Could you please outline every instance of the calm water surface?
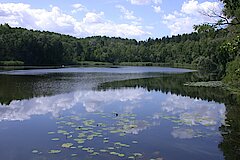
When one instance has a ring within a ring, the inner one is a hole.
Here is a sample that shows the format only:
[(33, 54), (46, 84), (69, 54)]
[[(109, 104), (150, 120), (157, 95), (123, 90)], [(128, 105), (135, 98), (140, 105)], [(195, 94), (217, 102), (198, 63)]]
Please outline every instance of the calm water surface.
[(181, 69), (150, 67), (124, 67), (120, 68), (78, 68), (44, 69), (2, 71), (0, 77), (0, 159), (9, 160), (44, 160), (95, 159), (99, 160), (108, 159), (137, 159), (142, 160), (159, 159), (189, 159), (196, 160), (209, 159), (214, 160), (235, 158), (236, 153), (225, 150), (229, 143), (229, 134), (227, 128), (231, 126), (233, 122), (228, 119), (228, 106), (236, 106), (233, 96), (219, 89), (185, 87), (183, 84), (188, 81), (199, 80), (199, 73), (192, 73), (188, 70)]

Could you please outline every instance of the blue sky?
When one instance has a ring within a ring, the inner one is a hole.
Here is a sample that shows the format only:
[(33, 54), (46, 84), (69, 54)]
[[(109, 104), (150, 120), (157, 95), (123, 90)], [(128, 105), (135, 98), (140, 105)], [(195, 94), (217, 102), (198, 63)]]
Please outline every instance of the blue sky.
[(113, 36), (127, 38), (134, 38), (140, 40), (144, 40), (150, 37), (154, 38), (192, 32), (193, 31), (192, 26), (195, 24), (200, 24), (206, 22), (215, 22), (216, 20), (203, 15), (202, 13), (221, 12), (222, 4), (216, 0), (145, 0), (63, 0), (54, 1), (44, 0), (39, 1), (35, 0), (24, 0), (20, 1), (14, 0), (0, 0), (0, 24), (7, 23), (13, 26), (39, 30), (46, 30), (65, 34), (69, 34), (78, 37), (82, 37), (100, 35)]

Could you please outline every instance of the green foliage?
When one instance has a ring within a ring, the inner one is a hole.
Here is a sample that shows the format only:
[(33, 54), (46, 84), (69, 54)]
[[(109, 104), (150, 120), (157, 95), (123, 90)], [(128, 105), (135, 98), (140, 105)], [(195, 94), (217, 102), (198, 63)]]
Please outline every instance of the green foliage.
[(230, 54), (231, 54), (231, 57), (236, 57), (237, 55), (238, 53), (239, 55), (240, 45), (240, 36), (236, 36), (236, 38), (232, 39), (234, 40), (228, 41), (221, 46), (221, 49)]
[(225, 15), (229, 18), (233, 19), (234, 22), (239, 23), (240, 21), (239, 22), (240, 18), (240, 1), (238, 0), (221, 0), (224, 4), (224, 10), (223, 10)]
[(85, 66), (109, 66), (113, 64), (106, 62), (100, 62), (86, 61), (79, 61), (75, 64)]
[(212, 25), (208, 24), (203, 24), (201, 25), (195, 25), (194, 24), (193, 29), (199, 33), (212, 32), (216, 31), (215, 30), (215, 29)]
[(225, 30), (218, 30), (214, 32), (193, 33), (153, 39), (150, 38), (145, 41), (137, 41), (133, 39), (126, 39), (115, 37), (110, 38), (105, 36), (98, 36), (83, 38), (77, 38), (50, 32), (44, 32), (22, 29), (24, 28), (12, 28), (6, 24), (0, 26), (0, 61), (22, 61), (26, 65), (51, 65), (74, 64), (89, 64), (88, 62), (100, 63), (105, 62), (115, 64), (121, 64), (123, 61), (126, 64), (133, 64), (154, 65), (155, 63), (160, 64), (184, 64), (188, 65), (195, 64), (194, 61), (200, 57), (207, 57), (212, 61), (217, 64), (215, 58), (219, 48), (219, 44), (223, 43), (227, 37)]
[(230, 62), (227, 66), (226, 75), (224, 78), (224, 82), (225, 82), (240, 89), (240, 57), (237, 57), (234, 61)]
[(214, 61), (208, 58), (203, 58), (203, 57), (199, 60), (198, 65), (198, 69), (203, 70), (207, 72), (215, 72), (217, 69), (217, 64), (213, 62)]

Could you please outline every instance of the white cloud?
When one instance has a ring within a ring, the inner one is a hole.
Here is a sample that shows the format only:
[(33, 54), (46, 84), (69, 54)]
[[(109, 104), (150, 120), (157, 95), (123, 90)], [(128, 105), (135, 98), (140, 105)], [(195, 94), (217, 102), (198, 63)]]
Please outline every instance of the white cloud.
[(140, 5), (145, 5), (150, 3), (152, 1), (150, 0), (130, 0), (131, 4)]
[(72, 5), (72, 6), (74, 9), (70, 12), (75, 13), (83, 11), (88, 11), (88, 9), (83, 5), (79, 3), (75, 4)]
[(198, 1), (194, 0), (189, 0), (191, 1), (185, 2), (183, 3), (181, 11), (184, 13), (190, 14), (191, 13), (196, 13), (194, 12), (198, 11), (199, 7)]
[(214, 10), (218, 11), (221, 10), (221, 7), (219, 2), (211, 2), (205, 1), (207, 2), (200, 3), (196, 0), (191, 0), (187, 2), (184, 2), (184, 4), (182, 6), (181, 12), (183, 13), (195, 15), (199, 15), (199, 13), (204, 11), (205, 12), (212, 12), (210, 11)]
[(172, 13), (163, 16), (163, 22), (170, 30), (172, 35), (180, 34), (184, 33), (188, 33), (193, 31), (193, 25), (200, 24), (207, 22), (208, 22), (212, 23), (217, 21), (215, 20), (217, 19), (211, 18), (201, 13), (206, 13), (210, 14), (213, 11), (218, 13), (221, 11), (222, 7), (222, 3), (220, 2), (211, 2), (207, 1), (202, 3), (200, 3), (196, 0), (189, 0), (184, 2), (181, 8), (181, 11), (175, 11)]
[(184, 33), (188, 33), (193, 31), (193, 25), (195, 24), (199, 24), (199, 23), (198, 19), (195, 19), (187, 16), (183, 16), (183, 17), (172, 14), (168, 14), (170, 15), (166, 15), (163, 17), (164, 19), (163, 23), (167, 25), (167, 26), (170, 30), (171, 31), (171, 35), (175, 35)]
[[(124, 23), (120, 24), (116, 23), (105, 18), (104, 12), (86, 12), (83, 19), (79, 20), (72, 16), (63, 12), (59, 7), (53, 6), (50, 10), (42, 9), (38, 9), (32, 8), (29, 4), (17, 3), (0, 3), (0, 23), (7, 23), (12, 26), (17, 27), (24, 27), (30, 29), (45, 30), (62, 33), (64, 34), (68, 34), (79, 37), (98, 35), (115, 36), (140, 39), (140, 38), (150, 34), (149, 32), (145, 32), (142, 26), (131, 24)], [(76, 4), (72, 7), (78, 8), (83, 6), (79, 4)]]
[(152, 6), (154, 10), (156, 13), (160, 13), (162, 11), (160, 6)]
[(97, 13), (91, 12), (87, 12), (89, 13), (86, 13), (85, 17), (83, 19), (83, 23), (88, 24), (92, 24), (90, 23), (94, 24), (93, 23), (99, 24), (97, 23), (103, 23), (104, 21), (104, 12)]
[(176, 16), (172, 14), (167, 14), (169, 15), (164, 15), (163, 19), (164, 18), (166, 20), (172, 20), (176, 19)]
[(136, 5), (148, 5), (152, 4), (151, 8), (152, 7), (154, 11), (154, 12), (158, 13), (163, 12), (161, 9), (160, 3), (161, 4), (162, 4), (162, 0), (127, 0), (131, 2), (131, 4)]
[(162, 0), (153, 0), (151, 1), (155, 4), (161, 4), (162, 2)]
[(138, 17), (134, 16), (134, 12), (132, 11), (130, 11), (123, 6), (121, 5), (116, 5), (116, 8), (120, 9), (120, 11), (123, 15), (120, 17), (127, 20), (139, 21), (138, 22), (142, 20), (140, 17)]
[(157, 4), (161, 4), (162, 2), (162, 0), (127, 0), (131, 2), (131, 4), (138, 5), (147, 5), (152, 3)]

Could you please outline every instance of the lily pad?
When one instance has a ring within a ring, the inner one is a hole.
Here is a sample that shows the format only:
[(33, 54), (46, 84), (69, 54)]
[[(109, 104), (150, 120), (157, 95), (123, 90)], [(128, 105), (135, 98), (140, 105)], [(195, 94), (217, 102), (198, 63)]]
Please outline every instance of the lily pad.
[(61, 150), (49, 150), (48, 153), (53, 154), (57, 154), (61, 152)]
[(134, 153), (133, 155), (136, 157), (141, 157), (143, 155), (140, 153)]
[(118, 155), (118, 153), (116, 152), (110, 152), (111, 155)]
[(99, 155), (99, 153), (98, 152), (94, 152), (90, 155), (96, 156), (94, 155)]
[(57, 138), (53, 138), (50, 140), (55, 141), (59, 141), (61, 139)]
[(108, 150), (102, 149), (99, 150), (99, 151), (104, 153), (107, 152), (108, 152)]
[(37, 150), (32, 150), (32, 153), (36, 154), (40, 151)]
[(135, 157), (133, 156), (129, 156), (128, 159), (135, 159)]
[(71, 154), (72, 157), (74, 157), (78, 156), (78, 154)]
[(126, 155), (124, 154), (119, 153), (118, 156), (120, 157), (124, 157)]
[(69, 148), (74, 145), (71, 143), (65, 143), (61, 145), (63, 146), (61, 147), (65, 148)]

